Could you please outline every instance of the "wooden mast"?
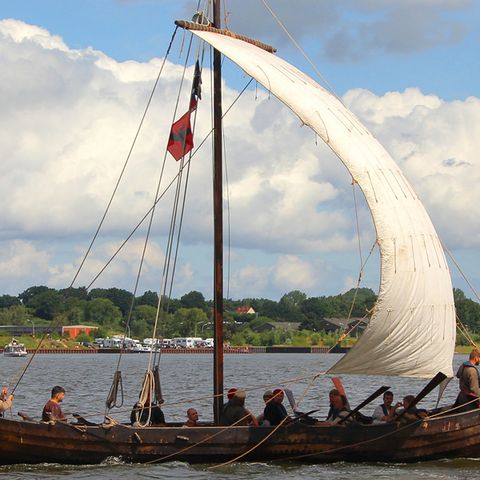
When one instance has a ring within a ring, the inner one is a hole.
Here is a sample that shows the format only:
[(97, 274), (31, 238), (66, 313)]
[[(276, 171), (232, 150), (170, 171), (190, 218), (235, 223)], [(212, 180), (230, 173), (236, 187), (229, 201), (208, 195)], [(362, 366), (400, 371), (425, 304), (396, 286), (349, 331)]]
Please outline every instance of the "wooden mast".
[[(214, 306), (213, 310), (214, 322), (214, 400), (213, 411), (215, 424), (219, 424), (223, 408), (223, 310), (223, 194), (222, 171), (222, 103), (221, 80), (221, 53), (214, 48), (213, 68), (214, 72), (213, 79), (213, 112), (214, 118), (213, 177), (213, 198), (214, 220)], [(213, 0), (213, 26), (221, 29), (220, 6), (220, 0)]]

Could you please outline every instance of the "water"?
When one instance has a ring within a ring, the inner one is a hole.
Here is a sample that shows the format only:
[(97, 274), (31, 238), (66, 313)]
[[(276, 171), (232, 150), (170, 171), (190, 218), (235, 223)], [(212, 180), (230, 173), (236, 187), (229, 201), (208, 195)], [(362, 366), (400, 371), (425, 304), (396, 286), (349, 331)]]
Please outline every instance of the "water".
[[(100, 466), (20, 465), (0, 468), (0, 477), (6, 476), (10, 479), (34, 479), (53, 478), (98, 479), (102, 480), (140, 478), (244, 479), (255, 480), (273, 476), (279, 480), (309, 478), (328, 479), (351, 479), (352, 474), (359, 478), (430, 479), (463, 479), (477, 474), (480, 461), (467, 459), (419, 463), (411, 465), (395, 464), (356, 464), (302, 465), (277, 462), (261, 463), (239, 463), (213, 470), (210, 465), (190, 465), (179, 462), (157, 465), (124, 464), (114, 460)], [(79, 413), (96, 422), (103, 418), (105, 401), (118, 360), (118, 355), (56, 355), (36, 355), (15, 393), (13, 412), (22, 411), (38, 419), (44, 403), (49, 398), (51, 387), (58, 384), (65, 387), (67, 393), (62, 408), (67, 413)], [(262, 394), (265, 389), (280, 386), (291, 388), (303, 411), (320, 409), (315, 415), (323, 419), (328, 409), (328, 392), (332, 387), (331, 379), (321, 376), (313, 381), (313, 374), (322, 372), (338, 359), (338, 355), (304, 354), (265, 354), (237, 355), (225, 355), (225, 388), (240, 387), (247, 389), (247, 408), (259, 414), (263, 408)], [(167, 421), (184, 421), (187, 407), (194, 406), (200, 412), (200, 420), (212, 420), (212, 406), (209, 398), (212, 391), (212, 354), (171, 354), (162, 356), (161, 377), (163, 393), (166, 403), (163, 408)], [(360, 377), (343, 375), (342, 379), (352, 405), (358, 404), (381, 385), (390, 385), (397, 401), (407, 394), (415, 394), (426, 384), (425, 380), (405, 379), (386, 377)], [(123, 379), (124, 397), (123, 407), (109, 413), (117, 420), (127, 421), (132, 405), (136, 402), (149, 354), (122, 355), (120, 367)], [(0, 356), (1, 383), (14, 386), (29, 358), (17, 359)], [(454, 402), (457, 391), (457, 382), (452, 381), (445, 393), (442, 403)], [(426, 408), (435, 407), (437, 394), (433, 393), (419, 405)], [(455, 356), (455, 366), (464, 361), (464, 356)], [(369, 414), (379, 402), (375, 402), (363, 412)]]

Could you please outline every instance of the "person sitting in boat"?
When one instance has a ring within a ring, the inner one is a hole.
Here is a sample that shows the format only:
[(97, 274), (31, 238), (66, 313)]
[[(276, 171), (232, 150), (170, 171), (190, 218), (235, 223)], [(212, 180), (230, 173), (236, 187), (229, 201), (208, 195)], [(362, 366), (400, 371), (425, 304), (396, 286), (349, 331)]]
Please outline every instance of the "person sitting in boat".
[(427, 410), (423, 409), (419, 409), (415, 407), (409, 409), (410, 404), (414, 401), (415, 397), (412, 395), (408, 395), (403, 398), (403, 408), (395, 412), (395, 416), (388, 421), (395, 421), (400, 415), (402, 423), (406, 423), (424, 418), (428, 416)]
[(59, 404), (64, 400), (65, 394), (65, 389), (60, 386), (53, 386), (51, 393), (51, 398), (47, 402), (44, 407), (42, 413), (42, 419), (44, 422), (57, 421), (66, 421), (66, 418)]
[(139, 401), (133, 407), (130, 417), (130, 422), (132, 426), (158, 426), (165, 425), (165, 419), (164, 414), (159, 404), (155, 403), (151, 403), (149, 399), (144, 404)]
[(197, 410), (194, 408), (189, 408), (187, 411), (187, 420), (184, 424), (183, 426), (186, 427), (196, 427), (198, 426), (198, 422), (199, 416)]
[(383, 395), (383, 404), (376, 407), (373, 413), (373, 419), (374, 423), (388, 422), (392, 420), (397, 410), (403, 404), (398, 401), (396, 405), (392, 405), (394, 397), (393, 392), (387, 390)]
[[(266, 406), (271, 401), (273, 397), (273, 393), (272, 390), (266, 390), (263, 395), (263, 399)], [(269, 421), (264, 418), (264, 412), (261, 413), (261, 414), (257, 416), (257, 421), (259, 425), (266, 426), (270, 426), (270, 425)]]
[(332, 389), (329, 393), (330, 408), (327, 417), (326, 421), (331, 424), (336, 424), (346, 417), (347, 417), (350, 412), (346, 405), (345, 397), (341, 395), (337, 389)]
[(12, 394), (8, 395), (8, 387), (6, 386), (2, 389), (0, 397), (0, 417), (3, 417), (3, 412), (11, 408), (13, 401), (14, 398)]
[(264, 411), (264, 422), (268, 422), (269, 425), (274, 426), (278, 425), (285, 420), (284, 419), (289, 417), (285, 407), (282, 403), (284, 398), (284, 392), (282, 389), (278, 388), (273, 390), (273, 395), (270, 401), (266, 405)]
[(460, 391), (454, 405), (455, 407), (463, 405), (465, 406), (457, 409), (456, 412), (463, 412), (475, 409), (479, 407), (479, 401), (471, 401), (480, 398), (479, 377), (479, 373), (476, 367), (480, 362), (480, 352), (474, 348), (469, 355), (469, 360), (463, 363), (459, 368), (456, 375), (459, 380)]
[(244, 425), (255, 426), (259, 426), (255, 416), (247, 409), (245, 407), (246, 392), (243, 389), (231, 388), (227, 394), (228, 401), (223, 408), (222, 417), (222, 424), (227, 425), (246, 426)]

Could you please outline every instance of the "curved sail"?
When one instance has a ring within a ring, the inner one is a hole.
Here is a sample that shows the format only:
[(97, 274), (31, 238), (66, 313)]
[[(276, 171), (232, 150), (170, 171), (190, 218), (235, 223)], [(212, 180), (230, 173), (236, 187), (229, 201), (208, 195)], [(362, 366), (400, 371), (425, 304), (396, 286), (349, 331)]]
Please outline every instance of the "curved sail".
[(368, 326), (356, 345), (328, 371), (334, 373), (343, 373), (431, 377), (440, 371), (452, 377), (452, 360), (455, 343), (455, 312), (450, 274), (441, 244), (429, 217), (409, 183), (391, 157), (377, 140), (341, 102), (309, 77), (282, 59), (255, 46), (238, 39), (212, 32), (192, 31), (229, 58), (276, 96), (320, 136), (342, 161), (362, 190), (372, 214), (381, 256), (381, 276), (378, 300)]

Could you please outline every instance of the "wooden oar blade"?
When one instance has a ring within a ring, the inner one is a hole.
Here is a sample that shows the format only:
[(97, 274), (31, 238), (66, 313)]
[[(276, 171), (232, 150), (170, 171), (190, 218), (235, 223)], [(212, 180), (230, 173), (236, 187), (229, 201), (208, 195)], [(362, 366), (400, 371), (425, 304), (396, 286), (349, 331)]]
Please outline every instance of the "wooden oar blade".
[(351, 408), (350, 407), (348, 399), (342, 382), (340, 378), (338, 377), (332, 377), (332, 381), (335, 387), (340, 394), (344, 399), (345, 403), (345, 406), (349, 409)]
[(383, 386), (379, 388), (372, 394), (366, 399), (362, 402), (345, 417), (338, 422), (339, 424), (342, 423), (352, 416), (354, 415), (371, 402), (384, 393), (389, 390), (390, 386)]
[(342, 382), (340, 378), (338, 377), (332, 377), (332, 379), (331, 379), (335, 387), (342, 396), (346, 397), (346, 393)]
[(284, 392), (288, 400), (291, 407), (294, 412), (296, 411), (297, 407), (294, 397), (293, 393), (290, 389), (286, 388), (283, 388)]

